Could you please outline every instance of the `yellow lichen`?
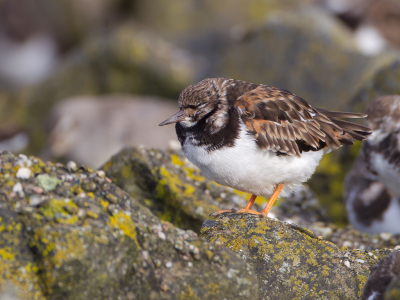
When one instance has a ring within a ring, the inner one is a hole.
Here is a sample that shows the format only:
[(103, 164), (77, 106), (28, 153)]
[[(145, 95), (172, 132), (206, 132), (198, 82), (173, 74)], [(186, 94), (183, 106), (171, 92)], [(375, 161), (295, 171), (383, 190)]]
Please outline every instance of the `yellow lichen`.
[(182, 300), (202, 300), (199, 297), (195, 296), (191, 287), (189, 284), (186, 284), (185, 289), (183, 292), (181, 292), (179, 299)]
[(68, 233), (62, 238), (57, 239), (57, 247), (53, 251), (53, 255), (51, 260), (56, 268), (61, 267), (65, 261), (75, 259), (79, 260), (84, 257), (85, 249), (84, 243), (81, 239), (80, 235), (78, 230), (73, 230)]
[(174, 154), (173, 153), (170, 157), (171, 161), (174, 165), (181, 166), (181, 167), (185, 165), (184, 161), (180, 159), (178, 155)]
[(92, 211), (88, 211), (87, 214), (87, 216), (94, 219), (98, 219), (99, 217), (100, 216), (96, 213)]
[(140, 245), (137, 239), (137, 235), (136, 228), (131, 218), (127, 215), (122, 212), (119, 212), (110, 217), (110, 220), (108, 224), (109, 226), (117, 229), (123, 232), (124, 235), (127, 236), (134, 241), (138, 249), (140, 249)]
[(194, 192), (195, 190), (193, 186), (189, 184), (183, 183), (180, 179), (178, 175), (170, 173), (166, 168), (162, 166), (162, 167), (159, 168), (159, 172), (162, 177), (159, 182), (156, 188), (157, 194), (163, 198), (163, 196), (165, 197), (165, 188), (167, 185), (169, 189), (174, 195), (191, 196)]
[(4, 247), (6, 248), (0, 249), (0, 257), (4, 260), (12, 261), (14, 259), (15, 255), (15, 253), (12, 253), (10, 248), (8, 247)]
[(361, 299), (362, 295), (362, 292), (364, 288), (366, 282), (368, 278), (369, 277), (359, 274), (357, 274), (357, 278), (359, 283), (358, 286), (358, 295)]
[(104, 211), (108, 211), (107, 210), (109, 203), (110, 202), (100, 199), (99, 202), (102, 207), (103, 207)]

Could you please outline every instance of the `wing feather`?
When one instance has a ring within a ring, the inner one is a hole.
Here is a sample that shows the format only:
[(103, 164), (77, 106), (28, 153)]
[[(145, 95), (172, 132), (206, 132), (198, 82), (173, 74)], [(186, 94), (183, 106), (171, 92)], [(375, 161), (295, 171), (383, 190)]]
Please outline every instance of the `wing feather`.
[(337, 148), (343, 145), (349, 145), (353, 144), (354, 140), (364, 140), (371, 130), (367, 127), (350, 122), (336, 119), (339, 118), (361, 118), (367, 115), (362, 114), (343, 112), (332, 112), (327, 110), (314, 108), (301, 98), (285, 90), (278, 89), (270, 86), (260, 85), (254, 89), (240, 96), (234, 103), (240, 110), (242, 119), (256, 139), (257, 144), (260, 148), (293, 156), (301, 156), (302, 151), (316, 151), (328, 147)]

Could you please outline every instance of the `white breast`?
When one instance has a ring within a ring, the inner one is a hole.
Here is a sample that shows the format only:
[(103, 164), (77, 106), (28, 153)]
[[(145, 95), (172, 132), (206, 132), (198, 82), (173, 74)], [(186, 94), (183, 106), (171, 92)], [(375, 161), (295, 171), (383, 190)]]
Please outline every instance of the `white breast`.
[(261, 196), (269, 197), (277, 184), (283, 182), (285, 186), (281, 196), (286, 196), (304, 182), (310, 178), (318, 164), (325, 151), (312, 151), (302, 153), (301, 157), (287, 156), (277, 156), (274, 152), (266, 150), (259, 149), (255, 141), (246, 131), (243, 124), (241, 126), (240, 135), (236, 142), (234, 147), (223, 147), (217, 150), (208, 152), (205, 147), (194, 146), (189, 137), (185, 142), (183, 148), (185, 154), (190, 161), (200, 168), (204, 176), (220, 184), (232, 187), (238, 190)]

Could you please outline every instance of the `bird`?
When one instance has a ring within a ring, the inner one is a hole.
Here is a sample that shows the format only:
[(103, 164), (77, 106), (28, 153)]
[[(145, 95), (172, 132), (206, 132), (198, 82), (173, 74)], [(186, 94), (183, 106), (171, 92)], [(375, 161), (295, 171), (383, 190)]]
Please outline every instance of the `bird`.
[(400, 197), (400, 95), (387, 95), (375, 99), (370, 103), (366, 109), (366, 113), (369, 115), (366, 121), (367, 126), (370, 126), (374, 131), (371, 135), (368, 140), (363, 146), (362, 150), (367, 162), (367, 167), (370, 172), (377, 176), (378, 180), (384, 183), (394, 196)]
[(400, 215), (400, 95), (386, 95), (374, 99), (367, 107), (365, 111), (368, 116), (365, 121), (365, 125), (372, 128), (373, 132), (363, 144), (352, 170), (347, 174), (344, 184), (344, 199), (350, 223), (357, 229), (371, 234), (376, 233), (387, 232), (395, 234), (400, 232), (400, 220), (398, 216)]
[[(365, 300), (380, 300), (387, 299), (384, 295), (386, 290), (392, 281), (400, 279), (400, 251), (395, 250), (391, 253), (382, 259), (373, 267), (368, 279), (364, 287), (362, 299)], [(390, 299), (398, 299), (397, 297)]]
[[(198, 167), (205, 177), (218, 183), (252, 195), (244, 209), (220, 210), (211, 214), (215, 217), (226, 212), (249, 213), (266, 217), (279, 195), (286, 196), (311, 177), (324, 154), (345, 145), (352, 145), (355, 140), (364, 140), (371, 131), (368, 127), (342, 120), (337, 118), (365, 118), (366, 114), (330, 111), (313, 107), (301, 98), (286, 90), (261, 84), (256, 84), (240, 80), (220, 78), (207, 78), (184, 89), (178, 99), (179, 111), (158, 125), (162, 126), (175, 123), (177, 137), (188, 160)], [(270, 197), (263, 211), (258, 212), (251, 209), (258, 196)]]

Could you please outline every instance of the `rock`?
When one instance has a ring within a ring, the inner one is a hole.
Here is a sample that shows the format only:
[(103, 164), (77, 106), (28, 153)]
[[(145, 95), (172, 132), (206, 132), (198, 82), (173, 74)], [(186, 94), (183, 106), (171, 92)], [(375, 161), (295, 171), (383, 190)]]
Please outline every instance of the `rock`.
[[(199, 231), (204, 221), (208, 219), (211, 213), (221, 209), (243, 208), (246, 204), (251, 195), (227, 187), (221, 186), (212, 181), (208, 180), (201, 174), (200, 170), (187, 160), (182, 151), (169, 151), (165, 152), (157, 149), (151, 149), (144, 147), (126, 147), (114, 156), (100, 168), (104, 170), (106, 174), (116, 185), (129, 192), (131, 196), (138, 200), (159, 217), (170, 222), (179, 227)], [(317, 221), (327, 221), (324, 210), (320, 207), (314, 195), (306, 185), (287, 198), (280, 199), (271, 211), (270, 216), (284, 221), (300, 223), (306, 226)], [(263, 197), (258, 197), (253, 209), (261, 211), (269, 200)]]
[(348, 102), (356, 91), (361, 87), (365, 79), (375, 71), (377, 67), (394, 60), (392, 55), (384, 55), (371, 59), (360, 54), (351, 33), (338, 21), (328, 14), (320, 10), (307, 8), (288, 12), (277, 12), (268, 16), (265, 23), (255, 28), (250, 28), (244, 31), (242, 38), (227, 42), (219, 51), (215, 51), (210, 68), (205, 77), (214, 76), (220, 76), (244, 80), (258, 84), (260, 83), (286, 89), (301, 97), (316, 107), (337, 110), (349, 109)]
[(160, 0), (156, 0), (152, 2), (142, 0), (135, 3), (134, 18), (139, 22), (152, 29), (169, 40), (182, 47), (187, 48), (194, 52), (199, 52), (206, 55), (213, 51), (229, 36), (237, 37), (242, 35), (245, 26), (256, 26), (263, 23), (266, 17), (277, 11), (282, 11), (294, 9), (316, 3), (316, 0), (302, 0), (298, 1), (282, 0), (250, 0), (246, 1), (236, 0), (231, 0), (229, 4), (222, 2), (203, 1), (199, 2), (194, 0), (172, 0), (167, 2)]
[(392, 0), (383, 0), (381, 1), (372, 1), (367, 10), (365, 18), (368, 23), (376, 27), (386, 40), (398, 48), (400, 47), (400, 39), (398, 33), (400, 29), (400, 5), (398, 1)]
[[(211, 245), (191, 231), (182, 230), (167, 222), (161, 221), (126, 193), (92, 170), (81, 167), (72, 172), (59, 164), (45, 163), (31, 156), (31, 169), (33, 176), (22, 181), (15, 177), (19, 167), (16, 157), (4, 151), (0, 156), (0, 238), (2, 242), (0, 246), (0, 287), (8, 284), (25, 297), (31, 299), (221, 299), (254, 299), (257, 295), (257, 282), (253, 270), (235, 254), (218, 244)], [(49, 190), (40, 195), (34, 194), (32, 186), (38, 186), (37, 176), (46, 176), (60, 180), (55, 189)], [(25, 197), (12, 192), (12, 183), (24, 184)], [(35, 206), (30, 206), (30, 196), (41, 197), (42, 201)]]
[[(134, 198), (147, 207), (162, 220), (166, 220), (181, 228), (191, 229), (198, 233), (205, 219), (209, 219), (209, 214), (218, 210), (245, 207), (249, 196), (244, 193), (220, 186), (206, 179), (197, 168), (186, 159), (182, 152), (164, 152), (160, 150), (141, 147), (126, 147), (114, 156), (100, 168), (105, 171), (107, 177), (111, 178), (114, 184), (126, 191)], [(267, 200), (261, 196), (257, 201), (258, 205)], [(256, 205), (256, 209), (260, 208)]]
[(151, 147), (166, 148), (171, 139), (178, 142), (175, 132), (174, 126), (158, 127), (159, 122), (178, 111), (178, 105), (166, 99), (155, 97), (120, 95), (97, 96), (99, 97), (80, 96), (66, 99), (59, 103), (51, 110), (48, 123), (49, 133), (49, 139), (43, 152), (50, 157), (58, 159), (62, 158), (92, 167), (98, 167), (122, 148), (127, 145), (145, 145)]
[(373, 299), (374, 300), (380, 300), (387, 299), (386, 294), (384, 298), (385, 291), (394, 279), (396, 281), (396, 277), (400, 276), (400, 251), (395, 251), (382, 259), (374, 266), (368, 279), (365, 285), (363, 293), (363, 300)]
[(390, 95), (400, 95), (400, 83), (398, 79), (400, 75), (400, 60), (396, 60), (381, 67), (369, 77), (367, 81), (361, 86), (353, 98), (350, 105), (355, 108), (359, 111), (364, 111), (367, 105), (375, 99), (381, 96)]
[(310, 189), (307, 185), (303, 185), (302, 187), (296, 190), (290, 195), (284, 198), (274, 207), (273, 211), (278, 219), (290, 223), (295, 223), (305, 227), (307, 227), (316, 222), (329, 222), (325, 211), (320, 205), (316, 196)]
[(315, 222), (304, 227), (314, 232), (315, 235), (333, 243), (342, 250), (351, 249), (372, 250), (376, 249), (393, 248), (400, 244), (400, 234), (396, 234), (384, 233), (371, 235), (357, 230), (353, 227), (349, 225), (344, 228), (341, 228), (331, 223)]
[(110, 93), (148, 94), (176, 98), (182, 89), (193, 82), (198, 70), (198, 59), (186, 51), (178, 48), (138, 25), (121, 25), (109, 33), (99, 36), (90, 38), (82, 44), (80, 48), (70, 54), (59, 66), (49, 79), (39, 86), (23, 89), (17, 93), (7, 94), (0, 94), (1, 100), (8, 104), (6, 109), (0, 111), (0, 125), (11, 123), (28, 130), (31, 135), (31, 142), (29, 152), (38, 154), (45, 142), (45, 120), (52, 106), (59, 101), (75, 95), (94, 95)]
[(246, 260), (254, 266), (259, 281), (260, 299), (361, 299), (362, 290), (372, 267), (380, 259), (390, 253), (393, 250), (365, 251), (361, 250), (341, 251), (332, 243), (319, 239), (311, 232), (303, 228), (267, 218), (262, 218), (248, 214), (241, 214), (228, 213), (218, 216), (215, 220), (205, 222), (201, 232), (211, 243), (222, 243), (232, 250), (238, 253)]

